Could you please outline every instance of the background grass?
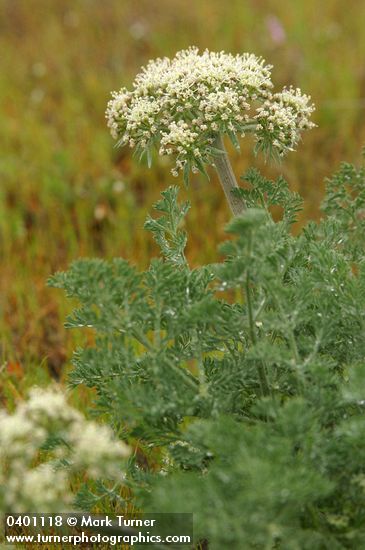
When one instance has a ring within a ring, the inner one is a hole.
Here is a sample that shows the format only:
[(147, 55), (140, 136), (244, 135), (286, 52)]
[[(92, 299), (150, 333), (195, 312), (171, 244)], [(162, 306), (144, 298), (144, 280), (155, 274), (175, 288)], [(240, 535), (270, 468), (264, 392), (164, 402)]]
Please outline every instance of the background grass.
[[(251, 142), (243, 143), (242, 156), (232, 153), (236, 173), (240, 174), (250, 165), (258, 166), (269, 176), (283, 175), (307, 200), (303, 218), (318, 218), (324, 178), (335, 170), (341, 160), (358, 161), (365, 136), (365, 3), (358, 0), (295, 1), (245, 0), (198, 0), (194, 2), (174, 0), (0, 0), (0, 208), (1, 284), (0, 357), (3, 397), (17, 397), (29, 384), (64, 375), (78, 336), (64, 331), (62, 324), (71, 305), (62, 293), (45, 287), (47, 277), (80, 256), (126, 257), (143, 267), (156, 249), (143, 228), (144, 219), (162, 189), (175, 180), (166, 161), (157, 160), (152, 171), (135, 163), (128, 150), (116, 150), (105, 125), (104, 112), (111, 90), (130, 84), (139, 67), (153, 57), (174, 54), (176, 50), (195, 44), (202, 48), (235, 52), (250, 51), (262, 56), (274, 66), (273, 78), (278, 88), (290, 83), (311, 94), (317, 106), (315, 117), (318, 128), (305, 136), (297, 153), (293, 153), (279, 166), (269, 166), (251, 155)], [(188, 222), (190, 238), (188, 256), (193, 265), (215, 260), (217, 243), (223, 238), (223, 228), (230, 215), (213, 173), (211, 183), (195, 176), (188, 192), (192, 207)]]

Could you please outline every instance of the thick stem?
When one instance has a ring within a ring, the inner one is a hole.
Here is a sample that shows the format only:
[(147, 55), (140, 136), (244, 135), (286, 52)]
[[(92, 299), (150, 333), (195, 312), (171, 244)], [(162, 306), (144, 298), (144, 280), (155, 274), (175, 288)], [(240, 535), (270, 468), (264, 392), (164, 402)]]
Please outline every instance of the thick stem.
[(219, 133), (214, 142), (214, 147), (222, 152), (215, 157), (215, 166), (228, 203), (234, 216), (242, 214), (246, 208), (244, 200), (232, 193), (233, 190), (239, 188), (226, 151), (222, 137)]

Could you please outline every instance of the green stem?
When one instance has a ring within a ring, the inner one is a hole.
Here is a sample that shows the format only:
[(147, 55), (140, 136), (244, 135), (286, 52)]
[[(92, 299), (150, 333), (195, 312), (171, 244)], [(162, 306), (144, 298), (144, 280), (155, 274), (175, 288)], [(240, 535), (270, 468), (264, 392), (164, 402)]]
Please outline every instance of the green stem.
[(253, 312), (252, 306), (251, 295), (249, 280), (249, 272), (247, 272), (246, 279), (246, 297), (248, 309), (249, 324), (250, 332), (251, 339), (253, 344), (255, 345), (257, 341), (254, 327)]
[(288, 336), (289, 344), (293, 354), (296, 364), (297, 365), (299, 365), (301, 361), (301, 359), (298, 350), (295, 338), (294, 333), (292, 329), (289, 329)]
[[(299, 353), (293, 329), (289, 326), (287, 330), (287, 336), (290, 350), (292, 351), (294, 360), (297, 366), (301, 363), (301, 359)], [(287, 318), (279, 300), (276, 295), (274, 291), (270, 287), (271, 294), (278, 309), (281, 315), (283, 320), (287, 321)]]
[[(253, 345), (255, 345), (257, 341), (255, 329), (254, 324), (252, 302), (251, 297), (250, 282), (249, 273), (247, 270), (246, 283), (246, 297), (248, 310), (249, 324), (251, 340)], [(270, 389), (265, 370), (264, 366), (261, 360), (257, 362), (257, 367), (260, 383), (262, 393), (265, 397), (270, 394)]]
[[(301, 377), (300, 372), (298, 368), (301, 364), (301, 358), (298, 349), (293, 329), (288, 325), (287, 332), (287, 339), (289, 346), (289, 348), (292, 352), (295, 365), (294, 369), (298, 391), (302, 393), (303, 387), (303, 381)], [(275, 304), (279, 311), (284, 321), (287, 321), (287, 317), (281, 305), (280, 301), (275, 294), (271, 287), (270, 291)]]
[(196, 338), (197, 356), (198, 369), (199, 385), (199, 390), (201, 394), (201, 395), (206, 396), (208, 392), (208, 391), (205, 374), (204, 366), (203, 355), (201, 347), (201, 340), (199, 337), (198, 331), (195, 331)]
[(231, 191), (239, 188), (227, 154), (221, 134), (218, 134), (215, 139), (213, 146), (221, 152), (217, 154), (214, 162), (217, 173), (228, 203), (234, 216), (242, 214), (245, 210), (246, 206), (243, 200)]
[(135, 328), (132, 332), (132, 336), (147, 349), (152, 352), (154, 348), (151, 343), (147, 338), (139, 329)]

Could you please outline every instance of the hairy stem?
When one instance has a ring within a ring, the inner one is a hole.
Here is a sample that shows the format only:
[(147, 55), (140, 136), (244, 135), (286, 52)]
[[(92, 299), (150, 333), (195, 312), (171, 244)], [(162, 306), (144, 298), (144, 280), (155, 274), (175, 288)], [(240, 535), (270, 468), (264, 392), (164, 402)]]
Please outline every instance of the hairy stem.
[(218, 134), (213, 144), (215, 148), (222, 152), (215, 157), (215, 166), (228, 203), (234, 216), (242, 214), (246, 208), (244, 201), (233, 193), (232, 191), (239, 188), (227, 154), (221, 134)]

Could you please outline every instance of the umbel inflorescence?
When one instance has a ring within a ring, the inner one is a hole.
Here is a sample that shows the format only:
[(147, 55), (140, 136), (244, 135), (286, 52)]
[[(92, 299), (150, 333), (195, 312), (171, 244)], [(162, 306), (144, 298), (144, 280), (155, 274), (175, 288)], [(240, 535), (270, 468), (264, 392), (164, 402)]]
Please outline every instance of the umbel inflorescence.
[(271, 66), (265, 64), (264, 60), (252, 54), (235, 55), (205, 50), (201, 55), (197, 48), (193, 47), (177, 53), (173, 59), (165, 58), (150, 61), (136, 77), (131, 92), (125, 88), (113, 93), (106, 112), (107, 121), (113, 137), (119, 140), (119, 145), (129, 145), (142, 155), (146, 154), (150, 164), (152, 147), (157, 147), (160, 155), (174, 155), (177, 160), (172, 172), (176, 177), (181, 169), (187, 179), (190, 170), (205, 172), (204, 164), (214, 164), (214, 159), (220, 152), (215, 145), (216, 136), (227, 134), (238, 147), (238, 136), (243, 137), (249, 133), (255, 136), (257, 149), (273, 155), (282, 156), (296, 146), (303, 130), (315, 126), (309, 119), (314, 107), (310, 102), (310, 97), (301, 93), (299, 89), (285, 88), (279, 93), (272, 93)]
[[(0, 511), (25, 512), (48, 512), (63, 511), (72, 505), (74, 495), (70, 491), (72, 474), (81, 474), (91, 479), (109, 478), (115, 481), (124, 479), (120, 464), (130, 455), (129, 447), (121, 441), (114, 439), (111, 427), (87, 420), (83, 415), (68, 404), (64, 394), (56, 389), (47, 389), (33, 388), (27, 401), (20, 403), (12, 415), (0, 410)], [(41, 461), (42, 451), (46, 454), (47, 461)]]

